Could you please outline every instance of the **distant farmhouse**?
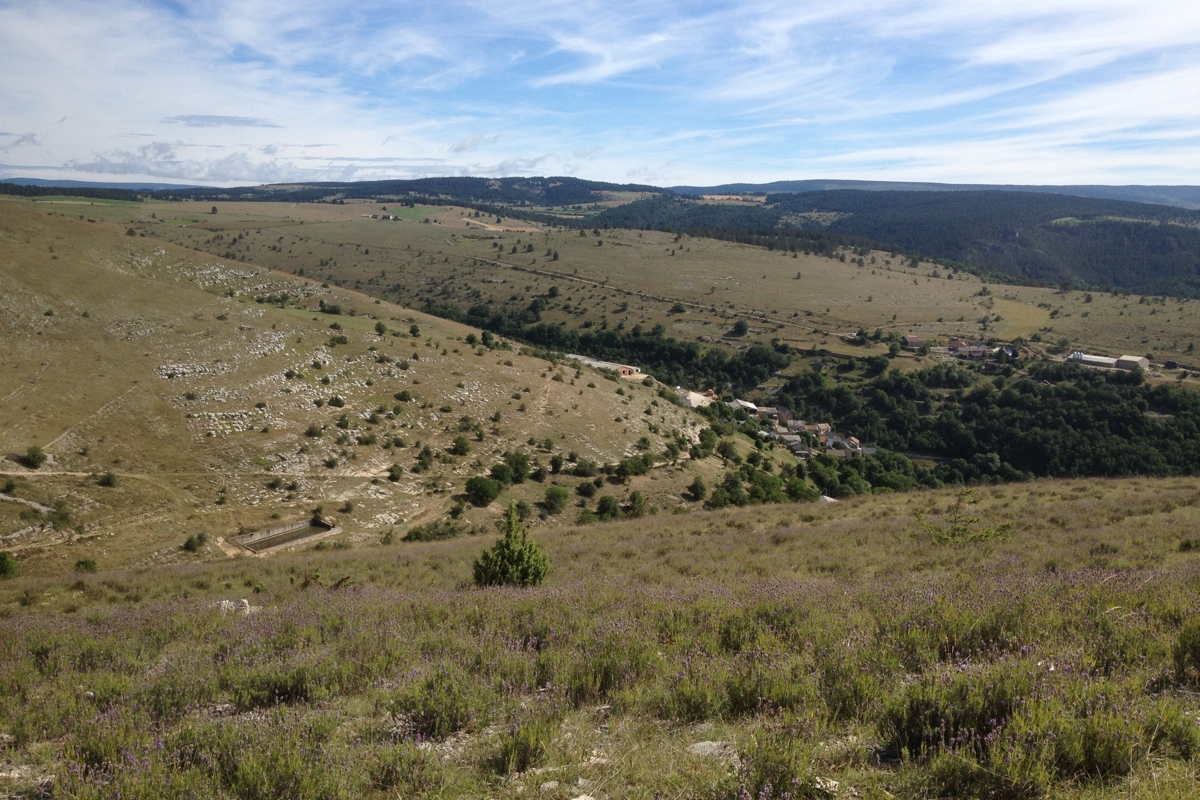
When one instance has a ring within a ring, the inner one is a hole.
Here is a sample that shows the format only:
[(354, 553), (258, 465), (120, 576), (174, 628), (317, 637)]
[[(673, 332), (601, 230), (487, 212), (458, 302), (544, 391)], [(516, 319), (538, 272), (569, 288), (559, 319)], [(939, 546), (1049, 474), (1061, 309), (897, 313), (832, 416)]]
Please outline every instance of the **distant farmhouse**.
[(641, 380), (644, 376), (639, 368), (631, 365), (603, 361), (576, 354), (568, 354), (566, 358), (580, 362), (594, 368), (615, 373), (622, 378)]
[(1150, 360), (1143, 356), (1123, 355), (1118, 358), (1114, 358), (1075, 351), (1068, 356), (1067, 360), (1085, 366), (1098, 368), (1117, 369), (1132, 371), (1139, 369), (1147, 371), (1150, 367)]

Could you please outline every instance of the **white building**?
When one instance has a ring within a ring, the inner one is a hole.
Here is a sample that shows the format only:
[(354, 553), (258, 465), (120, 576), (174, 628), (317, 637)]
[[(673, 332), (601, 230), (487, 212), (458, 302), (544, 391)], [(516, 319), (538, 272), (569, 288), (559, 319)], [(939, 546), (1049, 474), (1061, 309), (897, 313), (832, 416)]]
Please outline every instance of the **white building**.
[(640, 368), (635, 366), (611, 362), (602, 361), (585, 356), (576, 354), (568, 354), (566, 358), (577, 361), (597, 369), (614, 372), (622, 378), (639, 379), (643, 377)]
[(1143, 356), (1123, 355), (1115, 361), (1117, 368), (1132, 371), (1136, 369), (1149, 370), (1150, 366), (1150, 360)]
[(1107, 368), (1118, 368), (1118, 359), (1114, 358), (1084, 353), (1079, 351), (1071, 353), (1067, 359), (1085, 366)]

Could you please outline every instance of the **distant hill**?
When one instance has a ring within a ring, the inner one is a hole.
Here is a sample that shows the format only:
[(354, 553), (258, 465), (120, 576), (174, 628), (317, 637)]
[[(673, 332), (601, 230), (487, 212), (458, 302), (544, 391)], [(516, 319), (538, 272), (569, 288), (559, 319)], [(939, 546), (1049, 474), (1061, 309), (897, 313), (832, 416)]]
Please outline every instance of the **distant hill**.
[(606, 199), (606, 192), (666, 193), (662, 188), (636, 184), (615, 184), (568, 177), (517, 177), (495, 178), (467, 177), (439, 177), (405, 180), (291, 183), (217, 189), (211, 188), (196, 188), (168, 194), (186, 199), (203, 200), (264, 200), (301, 202), (319, 200), (356, 199), (381, 199), (392, 200), (409, 198), (438, 199), (455, 202), (514, 205), (555, 206), (591, 203)]
[(683, 232), (789, 249), (822, 249), (838, 243), (870, 243), (920, 257), (955, 263), (976, 272), (1018, 282), (1189, 296), (1200, 296), (1200, 213), (1157, 205), (1027, 192), (987, 191), (836, 191), (772, 195), (760, 206), (701, 203), (677, 197), (646, 199), (606, 211), (592, 219), (599, 226), (643, 228)]
[(188, 184), (159, 183), (143, 182), (112, 182), (30, 178), (14, 177), (0, 178), (3, 183), (22, 186), (76, 189), (116, 189), (134, 191), (159, 191), (200, 188), (196, 185)]
[(954, 184), (923, 182), (891, 182), (885, 181), (816, 179), (812, 180), (778, 181), (766, 183), (734, 183), (711, 186), (675, 186), (669, 188), (676, 193), (689, 196), (712, 194), (763, 194), (802, 193), (837, 190), (888, 191), (932, 191), (939, 192), (982, 191), (986, 190), (1057, 194), (1072, 196), (1177, 206), (1183, 208), (1200, 209), (1200, 186), (1185, 186), (1128, 185), (1122, 186), (1092, 185), (1013, 185), (991, 184)]

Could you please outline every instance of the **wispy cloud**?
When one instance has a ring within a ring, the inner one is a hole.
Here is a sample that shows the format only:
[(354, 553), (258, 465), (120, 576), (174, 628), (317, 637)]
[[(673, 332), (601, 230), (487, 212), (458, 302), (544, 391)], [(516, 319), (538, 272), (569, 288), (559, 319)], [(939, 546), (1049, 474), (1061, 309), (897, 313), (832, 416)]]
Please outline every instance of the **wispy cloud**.
[(395, 3), (390, 0), (198, 0), (184, 4), (159, 0), (0, 2), (0, 102), (8, 134), (0, 134), (0, 147), (13, 159), (71, 173), (206, 182), (398, 177), (428, 174), (583, 173), (588, 177), (687, 183), (830, 176), (989, 181), (1200, 181), (1200, 6), (1192, 0), (1045, 0), (1033, 5), (1001, 0), (593, 0), (452, 0), (436, 4)]
[(165, 117), (162, 121), (166, 123), (201, 128), (224, 127), (251, 127), (274, 128), (283, 127), (266, 119), (256, 117), (228, 115), (187, 114)]

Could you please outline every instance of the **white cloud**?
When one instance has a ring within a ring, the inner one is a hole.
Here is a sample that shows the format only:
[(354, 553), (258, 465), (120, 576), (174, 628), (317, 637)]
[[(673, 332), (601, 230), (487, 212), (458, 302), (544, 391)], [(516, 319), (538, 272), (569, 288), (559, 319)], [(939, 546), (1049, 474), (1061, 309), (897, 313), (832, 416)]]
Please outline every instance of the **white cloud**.
[(86, 176), (136, 175), (199, 182), (398, 177), (421, 174), (585, 171), (586, 177), (684, 182), (801, 177), (843, 168), (874, 176), (997, 181), (1020, 173), (1022, 180), (1200, 180), (1200, 4), (1186, 0), (1044, 0), (1036, 5), (1000, 0), (744, 0), (448, 0), (442, 4), (252, 0), (200, 0), (170, 7), (148, 0), (0, 1), (0, 107), (7, 135), (0, 134), (5, 159)]

